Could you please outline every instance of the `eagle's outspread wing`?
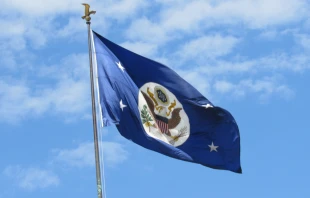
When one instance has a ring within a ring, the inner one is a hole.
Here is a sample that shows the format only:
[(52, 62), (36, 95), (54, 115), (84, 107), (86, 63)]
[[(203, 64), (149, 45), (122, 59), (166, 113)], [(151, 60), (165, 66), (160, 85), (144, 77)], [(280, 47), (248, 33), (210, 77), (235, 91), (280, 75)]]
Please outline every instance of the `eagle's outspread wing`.
[(147, 94), (142, 91), (141, 92), (145, 99), (148, 106), (153, 117), (155, 117), (154, 108), (154, 104), (152, 100)]
[(181, 120), (180, 114), (179, 114), (182, 109), (183, 108), (175, 108), (172, 112), (171, 118), (168, 121), (168, 128), (171, 129), (175, 128), (180, 122)]

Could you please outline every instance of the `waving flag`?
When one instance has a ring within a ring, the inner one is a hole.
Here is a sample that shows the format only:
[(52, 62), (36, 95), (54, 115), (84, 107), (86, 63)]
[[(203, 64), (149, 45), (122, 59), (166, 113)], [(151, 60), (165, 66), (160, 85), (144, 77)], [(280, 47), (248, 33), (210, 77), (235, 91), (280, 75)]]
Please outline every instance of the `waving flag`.
[(179, 76), (176, 72), (164, 65), (136, 54), (115, 44), (93, 31), (92, 37), (93, 41), (93, 49), (98, 78), (99, 100), (103, 123), (106, 127), (114, 123), (121, 135), (126, 138), (143, 147), (174, 158), (199, 164), (216, 169), (229, 170), (237, 173), (241, 173), (240, 157), (240, 140), (238, 127), (232, 115), (224, 109), (213, 104), (186, 81)]

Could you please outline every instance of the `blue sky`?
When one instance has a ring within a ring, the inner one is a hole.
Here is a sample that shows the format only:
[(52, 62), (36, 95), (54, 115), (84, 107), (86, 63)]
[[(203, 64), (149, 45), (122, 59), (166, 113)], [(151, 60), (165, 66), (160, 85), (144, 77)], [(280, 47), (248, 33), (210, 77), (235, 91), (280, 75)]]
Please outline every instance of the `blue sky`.
[[(310, 158), (308, 154), (309, 126), (309, 112), (310, 54), (310, 2), (305, 0), (219, 0), (215, 1), (157, 0), (150, 1), (136, 0), (87, 1), (97, 13), (92, 16), (92, 28), (101, 35), (135, 52), (163, 63), (174, 69), (216, 105), (223, 107), (233, 114), (240, 128), (242, 175), (229, 172), (210, 169), (199, 165), (176, 160), (142, 148), (121, 137), (113, 126), (101, 130), (104, 154), (107, 197), (148, 197), (177, 198), (190, 197), (200, 198), (211, 197), (258, 197), (309, 197)], [(54, 1), (50, 0), (29, 2), (4, 0), (2, 4), (0, 42), (0, 198), (83, 197), (96, 197), (96, 185), (94, 159), (88, 60), (87, 33), (85, 22), (81, 19), (84, 9), (80, 2), (73, 0)]]

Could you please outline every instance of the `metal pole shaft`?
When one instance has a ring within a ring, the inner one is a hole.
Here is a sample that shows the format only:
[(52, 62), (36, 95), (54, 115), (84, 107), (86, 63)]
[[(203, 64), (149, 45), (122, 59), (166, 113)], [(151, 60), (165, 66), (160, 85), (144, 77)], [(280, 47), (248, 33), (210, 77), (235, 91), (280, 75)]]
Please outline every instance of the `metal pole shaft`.
[(91, 38), (90, 21), (87, 21), (88, 31), (88, 42), (89, 52), (90, 72), (91, 90), (92, 110), (93, 123), (94, 141), (95, 156), (96, 170), (97, 188), (98, 198), (102, 198), (102, 191), (101, 174), (100, 167), (99, 154), (98, 135), (97, 128), (96, 109), (95, 105), (94, 86), (93, 68), (92, 61), (92, 53), (91, 42)]

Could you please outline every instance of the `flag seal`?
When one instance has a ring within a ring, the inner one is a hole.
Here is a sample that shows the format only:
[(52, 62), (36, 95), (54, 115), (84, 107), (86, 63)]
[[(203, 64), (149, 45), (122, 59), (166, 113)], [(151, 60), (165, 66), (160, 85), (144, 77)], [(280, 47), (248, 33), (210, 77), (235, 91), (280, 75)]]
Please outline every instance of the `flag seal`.
[(148, 135), (154, 138), (162, 141), (176, 147), (184, 144), (190, 135), (190, 125), (188, 117), (184, 110), (182, 105), (173, 93), (169, 91), (166, 87), (153, 82), (150, 82), (143, 85), (139, 90), (139, 98), (138, 104), (140, 115), (141, 121), (145, 131)]

